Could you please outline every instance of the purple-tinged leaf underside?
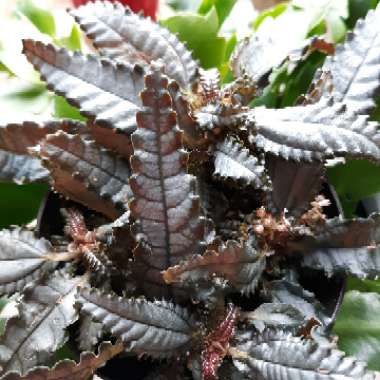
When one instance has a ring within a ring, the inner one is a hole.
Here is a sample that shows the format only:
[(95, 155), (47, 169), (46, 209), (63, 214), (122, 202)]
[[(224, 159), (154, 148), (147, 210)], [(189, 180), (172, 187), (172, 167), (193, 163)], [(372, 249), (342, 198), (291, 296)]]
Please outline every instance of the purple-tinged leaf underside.
[(248, 118), (247, 125), (250, 132), (249, 140), (251, 144), (267, 152), (283, 158), (297, 161), (308, 162), (322, 161), (328, 158), (345, 157), (356, 159), (368, 159), (380, 164), (380, 134), (377, 123), (369, 121), (367, 116), (350, 113), (342, 103), (333, 104), (330, 100), (324, 99), (314, 105), (291, 107), (276, 110), (259, 107), (252, 110)]
[(164, 28), (150, 20), (135, 14), (120, 4), (103, 1), (87, 2), (87, 4), (71, 12), (82, 29), (91, 40), (102, 55), (125, 62), (137, 62), (141, 64), (152, 61), (161, 60), (165, 67), (165, 73), (171, 78), (177, 81), (182, 88), (187, 88), (195, 78), (198, 68), (197, 64), (192, 58), (191, 53), (177, 37)]
[(50, 89), (56, 93), (65, 97), (69, 103), (78, 108), (83, 115), (90, 117), (93, 122), (102, 126), (119, 129), (127, 134), (132, 133), (136, 127), (135, 114), (141, 104), (138, 94), (143, 89), (143, 68), (120, 63), (115, 63), (105, 58), (99, 58), (93, 55), (85, 56), (78, 52), (72, 53), (65, 49), (58, 49), (52, 45), (30, 40), (24, 40), (24, 53), (28, 59), (39, 73)]
[(287, 161), (281, 158), (267, 155), (266, 160), (266, 165), (272, 186), (272, 191), (267, 194), (267, 201), (269, 211), (274, 214), (281, 214), (287, 209), (286, 216), (299, 216), (304, 212), (310, 208), (310, 203), (315, 197), (322, 187), (323, 171), (323, 165), (319, 163), (306, 164), (306, 163), (301, 164), (293, 161)]
[(11, 295), (16, 292), (21, 292), (25, 286), (42, 277), (45, 273), (53, 271), (57, 264), (49, 260), (49, 255), (53, 254), (53, 248), (50, 242), (43, 238), (37, 239), (31, 231), (20, 228), (16, 228), (12, 230), (4, 230), (0, 231), (0, 295)]
[[(128, 182), (130, 171), (128, 162), (98, 146), (94, 142), (77, 135), (71, 135), (64, 132), (59, 132), (53, 135), (48, 135), (46, 139), (41, 142), (38, 152), (44, 164), (50, 171), (54, 188), (65, 195), (83, 204), (112, 218), (119, 216), (132, 194)], [(68, 176), (72, 176), (72, 181), (65, 181)], [(72, 182), (80, 183), (80, 187), (74, 186)], [(61, 175), (64, 171), (66, 174), (65, 178)], [(83, 188), (87, 189), (87, 193), (83, 193)], [(89, 192), (92, 196), (86, 196)]]
[(99, 347), (98, 354), (91, 352), (83, 352), (80, 357), (80, 360), (77, 364), (75, 361), (67, 359), (62, 360), (57, 363), (51, 368), (45, 366), (34, 368), (22, 376), (16, 373), (10, 373), (2, 377), (1, 380), (88, 380), (94, 373), (97, 369), (105, 365), (107, 361), (122, 352), (125, 349), (121, 343), (117, 343), (114, 345), (109, 342), (103, 342)]
[(166, 270), (163, 274), (164, 280), (168, 283), (182, 282), (195, 283), (200, 280), (209, 279), (219, 276), (227, 280), (234, 289), (240, 291), (245, 294), (253, 293), (255, 290), (262, 273), (265, 268), (266, 260), (265, 254), (256, 251), (250, 242), (246, 242), (242, 244), (235, 241), (227, 241), (227, 243), (221, 245), (217, 251), (213, 250), (208, 250), (202, 255), (195, 256), (181, 263)]
[(42, 364), (51, 358), (55, 351), (61, 347), (66, 341), (66, 328), (76, 321), (77, 313), (74, 307), (76, 288), (85, 282), (85, 277), (72, 278), (60, 272), (56, 272), (54, 276), (44, 282), (29, 287), (25, 289), (21, 300), (18, 306), (19, 315), (8, 320), (5, 327), (5, 333), (0, 338), (0, 359), (1, 375), (14, 370), (22, 375), (37, 365)]
[(131, 213), (138, 222), (137, 226), (139, 245), (135, 252), (136, 260), (140, 260), (142, 270), (146, 273), (137, 275), (147, 284), (150, 280), (164, 286), (160, 271), (178, 263), (190, 255), (200, 253), (204, 250), (205, 223), (200, 214), (199, 198), (195, 191), (195, 177), (186, 173), (186, 166), (188, 155), (183, 149), (182, 134), (176, 125), (176, 115), (173, 111), (171, 98), (167, 90), (168, 80), (159, 67), (155, 66), (152, 72), (146, 76), (146, 88), (141, 94), (144, 110), (137, 114), (138, 130), (132, 134), (134, 153), (131, 159), (131, 166), (134, 173), (130, 179), (130, 185), (135, 198), (130, 203)]
[(244, 148), (243, 144), (237, 140), (231, 137), (227, 137), (225, 140), (217, 144), (214, 156), (214, 171), (213, 175), (218, 178), (225, 180), (229, 180), (239, 185), (248, 186), (255, 188), (267, 188), (267, 180), (264, 166), (259, 160), (259, 159), (251, 154), (248, 149)]
[(284, 380), (291, 380), (295, 379), (304, 380), (333, 380), (337, 379), (352, 380), (375, 380), (375, 375), (367, 370), (365, 363), (349, 357), (345, 357), (343, 352), (337, 350), (332, 342), (321, 342), (316, 339), (302, 339), (282, 330), (266, 329), (262, 334), (255, 331), (249, 331), (238, 333), (237, 339), (239, 342), (236, 347), (239, 351), (248, 354), (246, 359), (234, 359), (234, 364), (245, 374), (247, 379)]
[(345, 103), (349, 110), (357, 114), (369, 114), (376, 106), (374, 98), (378, 95), (380, 88), (380, 26), (379, 22), (380, 14), (380, 4), (376, 10), (369, 11), (365, 19), (358, 21), (354, 30), (348, 33), (346, 42), (337, 47), (335, 55), (331, 57), (327, 57), (322, 69), (332, 73), (333, 93), (334, 101)]
[(130, 299), (104, 294), (97, 290), (82, 289), (77, 301), (80, 306), (81, 312), (92, 316), (95, 321), (99, 322), (114, 336), (124, 343), (126, 351), (140, 355), (145, 354), (155, 358), (160, 358), (178, 356), (182, 350), (187, 348), (192, 338), (194, 323), (185, 309), (165, 301), (150, 302), (144, 299)]
[(301, 261), (302, 266), (316, 270), (322, 270), (330, 277), (335, 274), (341, 273), (346, 274), (350, 274), (360, 278), (365, 278), (376, 279), (380, 274), (380, 214), (374, 214), (367, 219), (341, 220), (337, 219), (329, 220), (323, 230), (314, 236), (302, 239), (296, 242), (297, 251), (303, 254)]
[(29, 121), (25, 121), (21, 123), (11, 123), (4, 126), (0, 126), (0, 149), (13, 153), (21, 155), (26, 155), (30, 154), (29, 149), (38, 144), (46, 135), (54, 133), (61, 130), (70, 133), (85, 133), (87, 129), (84, 123), (72, 120), (52, 120), (50, 121), (39, 122)]

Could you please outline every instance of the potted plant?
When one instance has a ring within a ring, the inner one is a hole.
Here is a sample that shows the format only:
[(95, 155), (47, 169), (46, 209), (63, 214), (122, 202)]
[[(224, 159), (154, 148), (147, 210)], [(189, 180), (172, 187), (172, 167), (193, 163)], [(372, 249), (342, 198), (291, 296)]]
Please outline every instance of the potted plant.
[[(214, 57), (200, 56), (200, 64), (172, 30), (182, 34), (202, 22), (220, 21), (224, 16), (219, 3), (201, 8), (201, 15), (188, 18), (185, 27), (179, 14), (160, 25), (132, 12), (121, 3), (94, 1), (69, 11), (98, 53), (89, 55), (31, 39), (23, 39), (23, 53), (50, 89), (78, 110), (85, 119), (60, 118), (41, 122), (27, 121), (5, 125), (0, 129), (1, 149), (8, 151), (7, 177), (30, 182), (46, 181), (53, 189), (42, 209), (37, 224), (0, 231), (0, 294), (16, 297), (17, 314), (7, 320), (0, 342), (1, 379), (87, 379), (95, 374), (111, 379), (295, 379), (376, 379), (365, 363), (338, 350), (331, 330), (342, 299), (346, 275), (375, 280), (380, 272), (380, 217), (377, 212), (366, 218), (345, 218), (336, 193), (325, 176), (326, 168), (348, 159), (380, 163), (380, 135), (377, 122), (369, 120), (380, 84), (380, 6), (359, 21), (345, 42), (337, 46), (323, 37), (302, 38), (285, 45), (262, 30), (236, 44), (227, 65), (209, 68)], [(280, 84), (282, 79), (312, 57), (320, 63), (327, 57), (303, 96), (297, 99)], [(263, 102), (280, 101), (273, 97), (274, 88), (282, 94), (281, 101), (293, 104), (283, 108), (262, 106)], [(220, 37), (213, 33), (211, 46), (215, 50)], [(197, 41), (190, 39), (189, 44), (197, 52)]]

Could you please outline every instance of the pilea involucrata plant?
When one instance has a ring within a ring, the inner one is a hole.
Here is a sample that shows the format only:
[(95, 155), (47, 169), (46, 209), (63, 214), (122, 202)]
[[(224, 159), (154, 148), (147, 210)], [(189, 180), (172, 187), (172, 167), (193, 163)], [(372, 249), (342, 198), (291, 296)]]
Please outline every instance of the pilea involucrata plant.
[[(203, 70), (176, 36), (154, 22), (134, 14), (120, 4), (95, 1), (70, 12), (99, 54), (86, 55), (32, 40), (24, 40), (24, 54), (52, 90), (78, 109), (88, 121), (60, 120), (3, 125), (0, 130), (2, 179), (17, 182), (48, 182), (60, 196), (58, 209), (65, 226), (57, 233), (42, 234), (33, 224), (0, 232), (0, 295), (17, 295), (17, 314), (8, 320), (0, 340), (1, 380), (73, 379), (86, 380), (115, 356), (124, 364), (126, 379), (141, 360), (145, 379), (368, 380), (376, 378), (364, 363), (340, 352), (331, 333), (338, 301), (331, 307), (321, 293), (334, 293), (332, 283), (342, 288), (346, 274), (374, 280), (380, 272), (380, 213), (364, 218), (346, 219), (339, 213), (338, 200), (326, 189), (325, 168), (345, 159), (368, 160), (380, 165), (380, 134), (377, 123), (369, 120), (380, 85), (380, 7), (369, 13), (337, 48), (322, 39), (312, 38), (289, 50), (273, 45), (268, 36), (257, 34), (237, 45), (230, 64), (235, 80), (222, 86), (217, 69)], [(301, 61), (315, 50), (329, 55), (306, 94), (293, 106), (281, 109), (248, 106), (262, 93), (271, 72), (286, 60)], [(56, 353), (68, 340), (77, 342), (78, 359), (58, 361)]]

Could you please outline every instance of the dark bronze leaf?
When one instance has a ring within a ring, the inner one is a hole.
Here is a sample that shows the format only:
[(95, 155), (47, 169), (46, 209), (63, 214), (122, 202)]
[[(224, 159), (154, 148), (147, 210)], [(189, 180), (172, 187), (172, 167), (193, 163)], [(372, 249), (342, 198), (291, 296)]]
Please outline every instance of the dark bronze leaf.
[(296, 378), (300, 380), (332, 380), (340, 378), (347, 380), (375, 380), (375, 375), (367, 370), (365, 363), (349, 357), (345, 357), (343, 352), (337, 350), (334, 344), (329, 342), (325, 338), (323, 342), (316, 339), (304, 339), (294, 336), (290, 333), (277, 329), (266, 329), (262, 334), (252, 331), (242, 332), (237, 338), (239, 342), (237, 346), (238, 351), (248, 354), (246, 358), (233, 360), (238, 369), (246, 375), (247, 379), (284, 380), (292, 380)]
[(43, 238), (37, 239), (31, 231), (20, 228), (12, 230), (2, 230), (0, 233), (0, 295), (12, 295), (13, 293), (22, 291), (24, 287), (40, 277), (45, 273), (54, 270), (56, 264), (48, 259), (52, 253), (53, 248), (49, 241)]
[(57, 271), (56, 274), (44, 283), (33, 285), (24, 290), (24, 294), (18, 306), (19, 315), (8, 320), (6, 324), (4, 335), (0, 339), (0, 358), (1, 374), (11, 371), (15, 371), (23, 375), (35, 366), (46, 362), (66, 341), (66, 328), (77, 320), (77, 313), (74, 308), (74, 300), (77, 287), (85, 282), (85, 278), (81, 277), (72, 278)]
[(330, 100), (322, 99), (319, 103), (302, 107), (290, 107), (282, 109), (268, 109), (260, 107), (253, 109), (249, 117), (248, 126), (251, 133), (249, 138), (250, 142), (265, 151), (289, 160), (308, 162), (322, 161), (327, 158), (340, 157), (347, 157), (357, 159), (362, 159), (366, 158), (380, 163), (380, 134), (377, 130), (378, 126), (376, 122), (368, 121), (368, 117), (364, 115), (357, 115), (351, 112), (341, 103), (334, 104)]
[(210, 279), (215, 276), (219, 276), (229, 281), (233, 288), (245, 294), (252, 293), (255, 291), (258, 282), (265, 267), (266, 261), (266, 257), (265, 253), (257, 252), (253, 246), (252, 242), (241, 244), (235, 241), (229, 241), (225, 244), (221, 245), (217, 251), (213, 250), (208, 250), (202, 255), (195, 256), (177, 265), (166, 270), (162, 275), (167, 283), (184, 282), (196, 283), (203, 279)]
[(248, 149), (244, 148), (243, 144), (231, 137), (228, 137), (217, 145), (214, 155), (214, 176), (218, 177), (225, 180), (230, 180), (240, 185), (249, 186), (256, 188), (266, 188), (268, 185), (264, 166), (258, 159), (250, 153)]
[(326, 61), (322, 68), (323, 71), (331, 72), (332, 76), (333, 90), (333, 96), (335, 101), (345, 103), (349, 109), (357, 114), (369, 114), (376, 106), (374, 98), (377, 96), (380, 88), (380, 26), (379, 22), (380, 14), (380, 5), (377, 9), (369, 12), (364, 20), (359, 20), (354, 30), (348, 33), (347, 38), (345, 43), (340, 45), (336, 48), (335, 56), (327, 57)]
[(273, 190), (268, 195), (268, 207), (272, 214), (279, 214), (287, 210), (286, 216), (299, 216), (305, 211), (310, 208), (310, 203), (321, 189), (323, 176), (323, 165), (319, 163), (314, 163), (310, 164), (287, 161), (279, 157), (267, 155), (266, 160), (266, 166), (270, 177)]
[(171, 78), (175, 80), (183, 87), (188, 87), (195, 77), (198, 66), (192, 58), (191, 53), (177, 37), (164, 28), (148, 19), (135, 14), (119, 3), (112, 3), (105, 1), (94, 1), (87, 4), (71, 12), (88, 37), (93, 40), (94, 45), (102, 55), (125, 62), (136, 62), (143, 64), (152, 61), (161, 60), (165, 66), (165, 73)]
[(96, 370), (104, 365), (108, 360), (122, 352), (124, 349), (123, 345), (120, 343), (113, 345), (109, 342), (104, 342), (99, 347), (97, 356), (94, 352), (85, 352), (81, 354), (79, 363), (68, 359), (63, 360), (54, 365), (52, 368), (46, 367), (38, 367), (28, 371), (26, 375), (22, 376), (14, 372), (6, 375), (1, 378), (1, 380), (88, 380), (91, 375), (93, 375)]
[(145, 354), (157, 358), (178, 356), (182, 350), (186, 349), (192, 337), (194, 323), (185, 309), (170, 303), (163, 301), (150, 302), (144, 299), (127, 299), (107, 294), (103, 294), (99, 291), (94, 289), (91, 290), (83, 289), (78, 298), (78, 303), (81, 308), (81, 312), (92, 316), (95, 321), (101, 322), (106, 329), (113, 335), (120, 339), (124, 344), (126, 350), (139, 354)]
[(58, 49), (53, 46), (30, 40), (24, 40), (24, 53), (28, 59), (40, 73), (42, 78), (47, 84), (49, 88), (58, 94), (64, 96), (71, 104), (79, 109), (84, 116), (88, 116), (97, 124), (107, 127), (120, 129), (128, 134), (133, 132), (136, 127), (135, 114), (142, 103), (138, 95), (143, 86), (143, 71), (141, 67), (118, 63), (114, 63), (107, 59), (101, 59), (91, 55), (85, 56), (78, 52), (72, 53), (64, 49)]
[[(98, 146), (92, 141), (87, 140), (79, 135), (71, 135), (64, 132), (59, 132), (53, 135), (48, 135), (46, 139), (41, 142), (38, 152), (45, 166), (50, 170), (54, 188), (69, 197), (112, 218), (117, 217), (122, 211), (131, 195), (128, 180), (130, 173), (128, 162)], [(65, 181), (68, 176), (74, 177), (69, 182)], [(62, 172), (67, 173), (64, 178)], [(78, 183), (79, 187), (73, 183)]]
[(326, 327), (332, 320), (327, 316), (326, 311), (320, 302), (318, 301), (313, 293), (305, 289), (297, 282), (286, 279), (282, 280), (276, 280), (265, 284), (264, 288), (262, 290), (262, 295), (265, 300), (277, 304), (289, 304), (297, 308), (304, 316), (306, 320), (314, 319), (320, 321)]
[(135, 198), (130, 202), (130, 208), (133, 215), (139, 222), (137, 238), (140, 242), (136, 254), (142, 261), (143, 270), (150, 273), (138, 276), (144, 280), (162, 283), (160, 271), (178, 263), (189, 255), (200, 253), (204, 250), (203, 240), (205, 235), (204, 219), (200, 215), (199, 199), (195, 191), (195, 177), (186, 173), (187, 153), (183, 151), (182, 134), (176, 125), (176, 114), (172, 110), (171, 98), (167, 90), (168, 80), (159, 67), (154, 65), (153, 71), (146, 76), (146, 88), (141, 95), (145, 109), (137, 114), (138, 130), (132, 134), (134, 153), (131, 159), (133, 174), (130, 180), (130, 185)]
[(328, 220), (324, 228), (317, 235), (301, 238), (299, 241), (295, 242), (296, 250), (302, 253), (301, 265), (313, 269), (325, 271), (328, 276), (339, 273), (351, 274), (360, 278), (369, 278), (374, 279), (378, 277), (380, 273), (380, 214), (374, 214), (367, 219), (345, 220), (336, 219)]

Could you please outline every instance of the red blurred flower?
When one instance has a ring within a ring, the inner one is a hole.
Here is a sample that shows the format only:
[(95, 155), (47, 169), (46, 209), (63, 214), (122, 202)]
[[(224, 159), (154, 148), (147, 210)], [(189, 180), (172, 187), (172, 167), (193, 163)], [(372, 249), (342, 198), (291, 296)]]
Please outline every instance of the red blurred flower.
[[(133, 10), (131, 11), (136, 12), (143, 11), (146, 17), (150, 17), (154, 20), (156, 20), (156, 15), (158, 7), (158, 4), (159, 0), (116, 0), (123, 4), (128, 6)], [(72, 0), (74, 6), (78, 7), (88, 2), (90, 0)], [(107, 0), (110, 1), (115, 1), (113, 0)]]

